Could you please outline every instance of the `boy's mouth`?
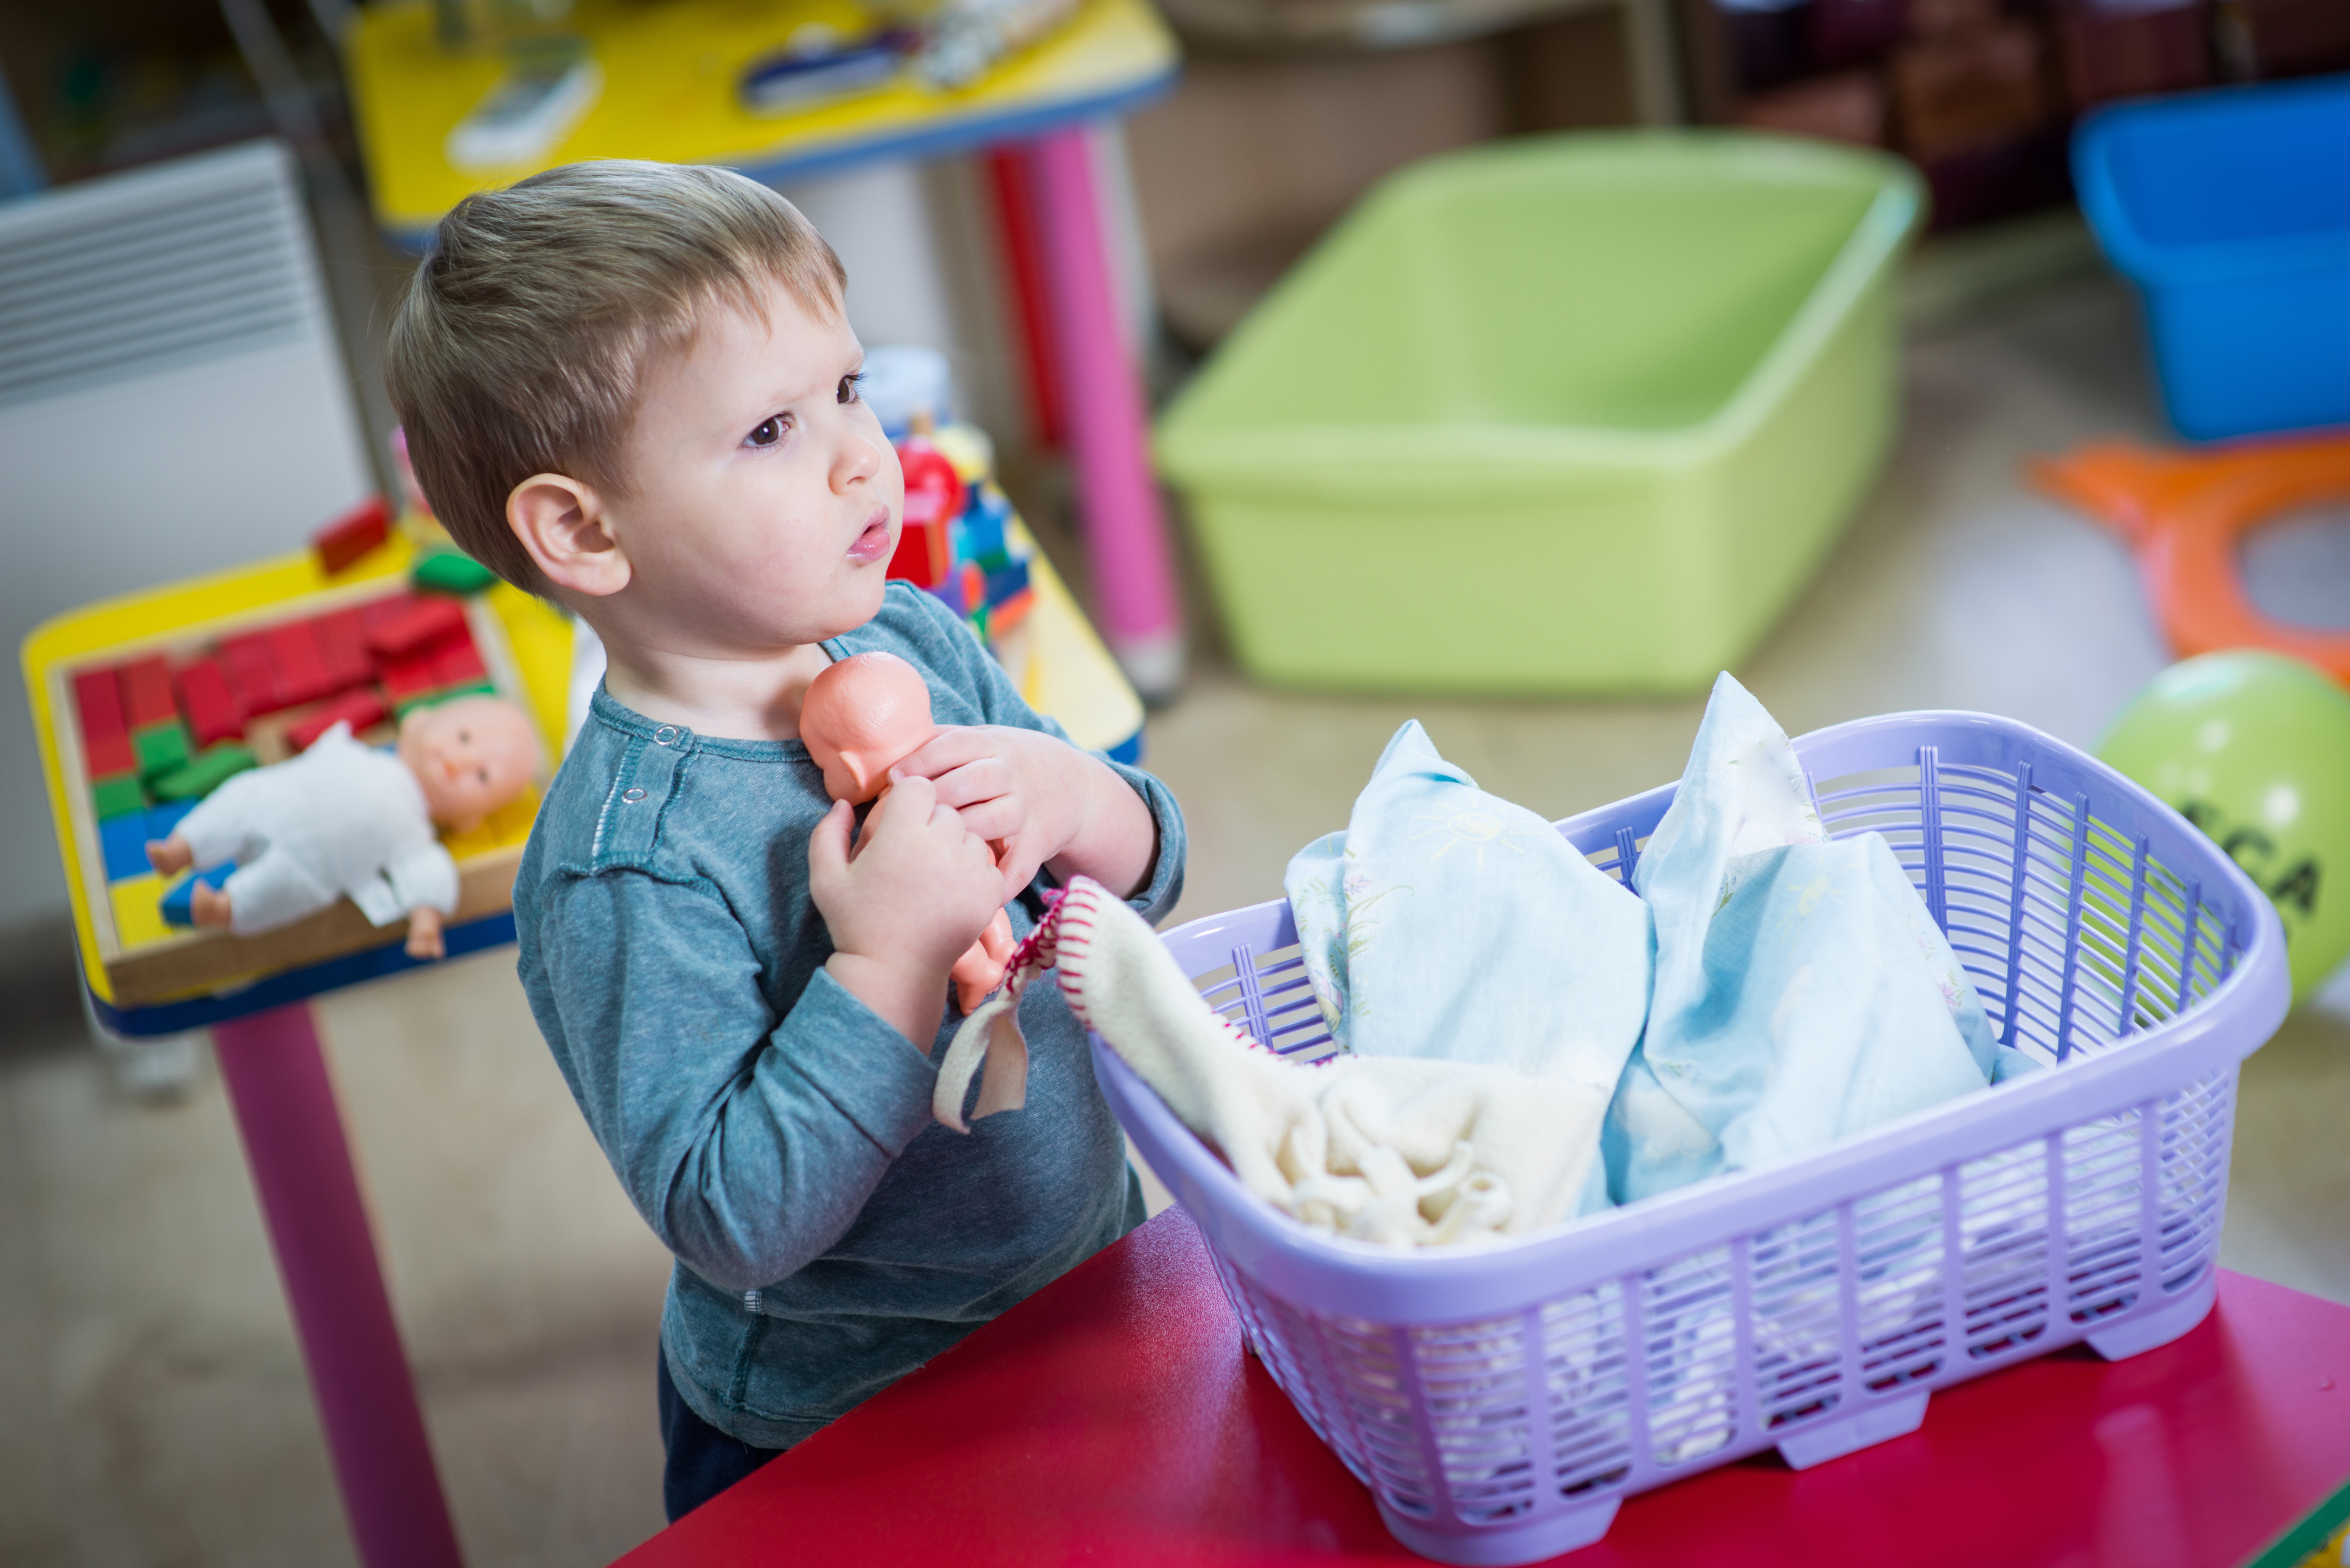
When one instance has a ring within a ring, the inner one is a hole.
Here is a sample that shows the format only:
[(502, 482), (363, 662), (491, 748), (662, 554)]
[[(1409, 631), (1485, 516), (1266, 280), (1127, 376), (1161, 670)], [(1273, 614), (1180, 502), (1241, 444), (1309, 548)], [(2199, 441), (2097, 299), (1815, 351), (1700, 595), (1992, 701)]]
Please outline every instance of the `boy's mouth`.
[(889, 513), (886, 507), (877, 509), (848, 550), (849, 559), (861, 565), (888, 558), (892, 553), (893, 541), (891, 535)]

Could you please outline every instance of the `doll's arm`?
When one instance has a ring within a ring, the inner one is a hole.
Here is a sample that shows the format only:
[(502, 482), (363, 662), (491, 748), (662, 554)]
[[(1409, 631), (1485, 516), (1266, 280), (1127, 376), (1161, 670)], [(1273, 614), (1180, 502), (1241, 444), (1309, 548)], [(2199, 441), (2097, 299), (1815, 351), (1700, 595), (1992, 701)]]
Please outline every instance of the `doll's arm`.
[(419, 960), (437, 960), (446, 956), (442, 916), (439, 910), (426, 904), (411, 910), (409, 929), (404, 950), (409, 957)]

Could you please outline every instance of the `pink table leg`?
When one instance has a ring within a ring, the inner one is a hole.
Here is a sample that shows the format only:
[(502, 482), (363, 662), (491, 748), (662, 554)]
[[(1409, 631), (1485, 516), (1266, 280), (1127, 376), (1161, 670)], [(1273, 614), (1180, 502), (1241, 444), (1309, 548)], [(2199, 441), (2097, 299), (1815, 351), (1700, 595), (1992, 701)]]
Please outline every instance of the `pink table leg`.
[(358, 1553), (366, 1568), (458, 1568), (462, 1562), (384, 1284), (335, 1096), (307, 1005), (297, 1002), (213, 1027), (214, 1044), (293, 1315)]
[(1144, 401), (1136, 366), (1128, 352), (1107, 260), (1087, 131), (1079, 126), (1049, 133), (1024, 149), (1036, 196), (1080, 505), (1105, 639), (1141, 694), (1151, 701), (1171, 697), (1182, 680), (1184, 641), (1160, 504), (1149, 463)]

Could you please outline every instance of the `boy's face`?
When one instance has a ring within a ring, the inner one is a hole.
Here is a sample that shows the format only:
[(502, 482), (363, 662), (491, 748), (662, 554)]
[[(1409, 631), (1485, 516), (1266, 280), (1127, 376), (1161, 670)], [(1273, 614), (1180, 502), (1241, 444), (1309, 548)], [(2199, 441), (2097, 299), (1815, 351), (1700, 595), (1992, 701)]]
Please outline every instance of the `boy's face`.
[(629, 560), (631, 629), (667, 652), (706, 658), (758, 658), (847, 632), (878, 614), (900, 524), (904, 484), (897, 455), (854, 385), (863, 351), (842, 313), (815, 317), (777, 284), (766, 286), (766, 324), (730, 308), (712, 309), (688, 348), (650, 364), (623, 457), (629, 493), (609, 499), (606, 512)]

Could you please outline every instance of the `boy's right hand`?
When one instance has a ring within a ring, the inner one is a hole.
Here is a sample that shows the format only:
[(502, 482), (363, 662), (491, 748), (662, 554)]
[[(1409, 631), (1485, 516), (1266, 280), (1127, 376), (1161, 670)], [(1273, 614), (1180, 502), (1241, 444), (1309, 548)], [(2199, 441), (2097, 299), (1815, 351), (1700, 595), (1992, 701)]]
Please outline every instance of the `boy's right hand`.
[(987, 841), (966, 831), (957, 812), (937, 804), (935, 786), (925, 778), (898, 782), (868, 814), (865, 835), (852, 854), (853, 808), (837, 802), (811, 835), (809, 852), (810, 893), (837, 949), (826, 966), (837, 981), (919, 1047), (927, 1050), (943, 1013), (949, 971), (1002, 907), (1002, 880)]

